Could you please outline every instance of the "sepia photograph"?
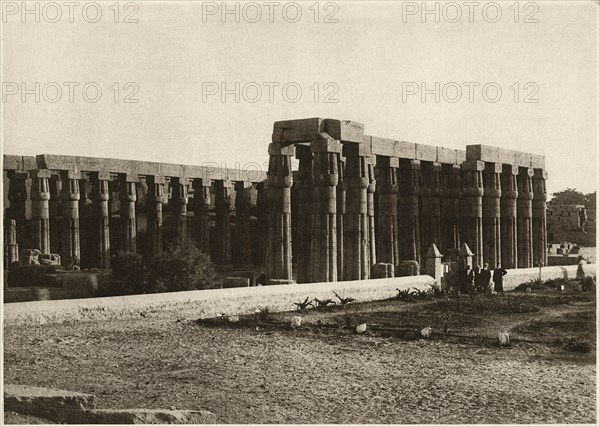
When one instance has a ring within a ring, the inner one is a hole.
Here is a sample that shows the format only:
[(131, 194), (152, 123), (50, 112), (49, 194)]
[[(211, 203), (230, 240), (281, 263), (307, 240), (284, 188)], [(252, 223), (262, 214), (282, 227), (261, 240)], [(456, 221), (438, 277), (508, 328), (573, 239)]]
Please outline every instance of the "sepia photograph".
[(375, 425), (598, 425), (597, 199), (600, 143), (599, 44), (600, 1), (402, 1), (0, 0), (0, 146), (2, 156), (3, 272), (1, 351), (2, 425), (96, 424)]

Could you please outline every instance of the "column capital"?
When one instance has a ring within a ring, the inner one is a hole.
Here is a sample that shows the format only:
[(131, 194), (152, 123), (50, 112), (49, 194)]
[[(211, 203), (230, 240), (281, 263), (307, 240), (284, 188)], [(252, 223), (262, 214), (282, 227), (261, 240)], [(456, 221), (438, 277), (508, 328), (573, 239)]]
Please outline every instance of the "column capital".
[(499, 174), (503, 172), (503, 164), (501, 163), (487, 162), (485, 164), (484, 172), (489, 173), (494, 173)]
[(519, 170), (519, 175), (525, 177), (523, 176), (533, 177), (534, 175), (534, 169), (532, 168), (524, 167), (520, 167)]
[(151, 182), (154, 184), (159, 184), (164, 185), (166, 182), (166, 177), (163, 175), (148, 175), (146, 178), (147, 182)]
[(461, 169), (464, 171), (471, 171), (476, 172), (483, 171), (485, 167), (485, 162), (478, 160), (466, 160), (468, 161), (464, 161), (461, 165)]
[(354, 142), (344, 142), (342, 148), (342, 154), (346, 157), (352, 157), (361, 156), (366, 157), (371, 156), (372, 152), (371, 153), (371, 148), (369, 144)]
[(270, 143), (268, 147), (268, 153), (269, 155), (273, 155), (290, 156), (294, 155), (295, 149), (294, 145), (283, 146), (281, 143), (277, 142), (273, 143)]
[(47, 169), (34, 169), (29, 171), (29, 174), (32, 179), (38, 178), (43, 179), (41, 178), (49, 179), (51, 176), (51, 171)]
[(120, 181), (130, 183), (135, 183), (139, 182), (139, 178), (138, 178), (137, 174), (129, 173), (119, 173), (118, 176)]
[(548, 180), (548, 173), (546, 170), (540, 169), (534, 169), (534, 171), (533, 178), (539, 180)]
[(61, 172), (60, 170), (60, 175), (61, 179), (65, 179), (69, 180), (73, 179), (74, 180), (78, 180), (82, 178), (80, 173), (79, 171), (71, 170), (62, 170)]
[(331, 153), (342, 153), (342, 145), (339, 141), (332, 138), (327, 134), (322, 132), (318, 134), (317, 138), (310, 143), (310, 151), (313, 153), (320, 153), (324, 152)]

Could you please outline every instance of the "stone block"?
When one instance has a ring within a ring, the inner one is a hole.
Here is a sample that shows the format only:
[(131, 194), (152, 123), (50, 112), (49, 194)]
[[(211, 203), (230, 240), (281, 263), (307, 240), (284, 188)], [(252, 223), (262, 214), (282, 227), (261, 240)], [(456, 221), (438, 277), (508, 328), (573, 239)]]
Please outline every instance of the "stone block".
[(545, 169), (545, 158), (543, 155), (531, 154), (530, 158), (531, 162), (530, 166), (531, 168), (540, 169)]
[(458, 164), (462, 164), (465, 160), (466, 162), (466, 151), (464, 150), (456, 150), (457, 165)]
[(279, 121), (274, 122), (274, 129), (294, 129), (305, 130), (313, 132), (315, 135), (325, 130), (324, 125), (324, 119), (320, 118), (307, 118), (305, 119), (298, 119)]
[(62, 275), (62, 286), (67, 298), (87, 298), (96, 297), (98, 290), (98, 285), (97, 274), (93, 273), (77, 272), (67, 272)]
[(54, 389), (21, 385), (5, 384), (4, 389), (4, 411), (8, 410), (24, 414), (45, 418), (57, 422), (65, 423), (74, 421), (74, 414), (82, 414), (88, 409), (93, 409), (96, 404), (96, 398), (94, 395)]
[(437, 159), (437, 147), (423, 144), (415, 144), (416, 149), (415, 154), (416, 159), (424, 161), (428, 161), (435, 162)]
[(439, 163), (454, 164), (456, 164), (456, 151), (457, 150), (444, 147), (437, 147), (437, 157), (436, 161)]
[(500, 158), (499, 153), (500, 149), (497, 147), (477, 144), (479, 145), (467, 145), (466, 150), (466, 160), (480, 160), (485, 162), (498, 163)]
[(531, 154), (529, 153), (519, 152), (515, 152), (516, 160), (516, 164), (521, 167), (524, 167), (529, 168), (531, 163)]
[(364, 130), (364, 126), (362, 123), (346, 120), (325, 119), (325, 131), (335, 139), (344, 142), (363, 142)]
[(464, 162), (461, 165), (462, 170), (467, 171), (483, 171), (485, 167), (485, 163), (483, 161), (473, 160), (468, 160)]
[(292, 146), (285, 146), (281, 143), (271, 143), (268, 147), (268, 154), (271, 155), (288, 155), (293, 156), (295, 152), (294, 147)]
[(390, 157), (395, 157), (395, 143), (399, 142), (391, 139), (372, 136), (370, 138), (371, 148), (372, 154)]
[(403, 141), (396, 141), (394, 145), (394, 152), (395, 157), (407, 159), (416, 159), (416, 144), (411, 142)]
[(346, 157), (361, 156), (370, 157), (372, 154), (370, 145), (364, 143), (344, 142), (342, 149), (342, 154)]
[(367, 328), (367, 324), (365, 323), (357, 325), (356, 330), (357, 333), (360, 334), (364, 333), (365, 332)]
[(342, 153), (342, 146), (340, 142), (332, 138), (327, 133), (321, 133), (311, 142), (310, 147), (311, 152), (321, 152)]
[(223, 279), (223, 283), (222, 288), (227, 288), (246, 287), (250, 286), (250, 279), (246, 277), (226, 277)]
[(517, 162), (516, 152), (513, 150), (499, 148), (498, 153), (498, 162), (500, 163), (512, 165), (516, 164)]

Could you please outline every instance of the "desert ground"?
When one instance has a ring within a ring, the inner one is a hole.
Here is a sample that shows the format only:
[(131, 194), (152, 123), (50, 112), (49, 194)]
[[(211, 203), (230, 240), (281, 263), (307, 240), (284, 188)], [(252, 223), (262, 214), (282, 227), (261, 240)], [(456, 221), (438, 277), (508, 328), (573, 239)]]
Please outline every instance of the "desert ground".
[[(470, 297), (466, 295), (431, 298), (407, 298), (286, 313), (258, 313), (232, 322), (226, 317), (218, 319), (180, 319), (176, 321), (156, 318), (86, 323), (55, 324), (5, 328), (4, 383), (35, 385), (96, 394), (101, 408), (157, 408), (202, 409), (214, 412), (220, 423), (596, 423), (596, 314), (595, 291), (577, 291), (573, 286), (564, 291), (552, 289)], [(499, 347), (497, 335), (502, 331), (510, 333), (511, 347)], [(7, 414), (6, 422), (31, 423), (33, 419)], [(422, 338), (418, 331), (427, 326), (434, 329), (429, 339)], [(291, 328), (291, 317), (302, 316), (302, 326)], [(356, 324), (367, 323), (367, 332), (356, 334)]]

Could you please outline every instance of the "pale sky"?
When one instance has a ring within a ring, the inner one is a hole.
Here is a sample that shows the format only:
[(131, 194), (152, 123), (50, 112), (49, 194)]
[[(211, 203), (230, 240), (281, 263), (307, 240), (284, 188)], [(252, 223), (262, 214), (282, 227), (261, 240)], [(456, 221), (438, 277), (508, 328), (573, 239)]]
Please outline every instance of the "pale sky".
[[(496, 21), (495, 3), (478, 2), (471, 18), (464, 2), (457, 2), (462, 17), (455, 19), (457, 9), (444, 3), (428, 3), (428, 9), (440, 8), (439, 23), (434, 14), (422, 15), (422, 2), (319, 2), (317, 23), (314, 2), (298, 2), (302, 15), (295, 23), (296, 5), (283, 1), (272, 7), (269, 2), (239, 3), (239, 23), (234, 14), (221, 16), (221, 2), (121, 2), (116, 24), (114, 1), (98, 3), (103, 14), (94, 24), (96, 10), (83, 1), (75, 9), (70, 23), (68, 6), (59, 1), (60, 13), (40, 2), (39, 24), (34, 13), (22, 15), (21, 1), (3, 3), (2, 55), (3, 89), (3, 153), (29, 155), (46, 153), (121, 158), (201, 165), (205, 162), (225, 163), (229, 167), (250, 162), (265, 164), (274, 121), (310, 117), (326, 117), (363, 122), (367, 134), (433, 145), (464, 149), (466, 144), (486, 144), (546, 155), (549, 193), (572, 186), (587, 193), (596, 190), (598, 179), (598, 4), (594, 2), (535, 2), (526, 3), (502, 2), (501, 17)], [(422, 103), (420, 92), (412, 95), (406, 90), (424, 86), (434, 92), (438, 82), (440, 103), (431, 92)], [(209, 90), (220, 90), (221, 83), (233, 91), (239, 82), (239, 104), (233, 95), (211, 94)], [(96, 85), (103, 91), (96, 104), (85, 100), (81, 89), (88, 83), (87, 99), (94, 98)], [(68, 82), (75, 82), (74, 101), (69, 103)], [(31, 92), (22, 103), (22, 82)], [(40, 103), (35, 102), (35, 82), (39, 82)], [(498, 87), (503, 92), (497, 102), (492, 102)], [(297, 102), (292, 102), (298, 86), (302, 91)], [(126, 94), (139, 102), (123, 103)], [(121, 22), (134, 11), (132, 23)], [(473, 89), (473, 103), (469, 99), (469, 84)], [(273, 101), (269, 100), (269, 87), (273, 88)], [(269, 8), (275, 10), (269, 23)], [(455, 88), (463, 88), (459, 98)]]

